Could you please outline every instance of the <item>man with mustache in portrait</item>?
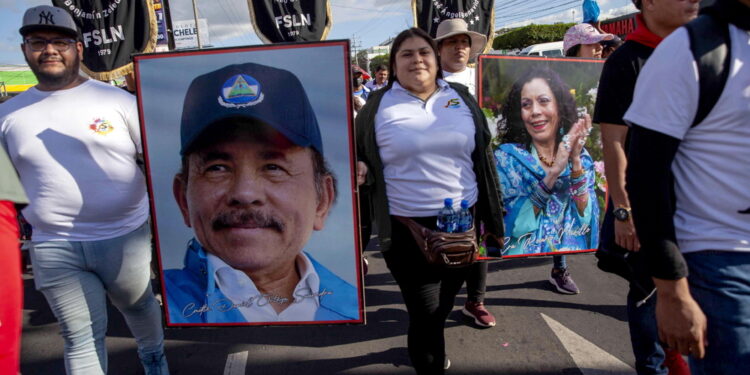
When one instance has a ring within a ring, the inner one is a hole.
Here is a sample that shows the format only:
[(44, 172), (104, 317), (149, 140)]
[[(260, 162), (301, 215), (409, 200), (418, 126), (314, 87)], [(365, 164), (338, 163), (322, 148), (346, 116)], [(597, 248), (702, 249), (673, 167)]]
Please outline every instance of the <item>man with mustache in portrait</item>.
[(319, 263), (303, 250), (314, 229), (322, 230), (336, 197), (336, 181), (323, 156), (323, 147), (317, 119), (299, 79), (288, 71), (252, 63), (227, 66), (194, 79), (186, 93), (181, 123), (182, 170), (174, 178), (173, 191), (186, 225), (193, 229), (196, 238), (189, 241), (183, 269), (165, 270), (165, 279), (169, 314), (171, 323), (243, 323), (350, 320), (358, 318), (358, 299), (355, 288)]

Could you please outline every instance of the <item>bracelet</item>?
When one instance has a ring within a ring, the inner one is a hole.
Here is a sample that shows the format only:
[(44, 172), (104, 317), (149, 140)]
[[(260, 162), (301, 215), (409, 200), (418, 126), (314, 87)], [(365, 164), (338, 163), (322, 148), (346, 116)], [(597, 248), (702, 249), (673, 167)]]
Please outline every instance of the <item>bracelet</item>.
[(544, 186), (543, 182), (538, 183), (535, 187), (530, 194), (529, 198), (534, 205), (542, 210), (546, 206), (550, 196), (550, 194), (546, 191), (550, 190)]
[(588, 198), (588, 195), (586, 194), (579, 194), (577, 195), (573, 195), (572, 198), (574, 201), (582, 203), (586, 202)]
[(533, 205), (540, 209), (544, 209), (546, 206), (546, 204), (547, 200), (545, 200), (534, 195), (532, 195), (531, 194), (530, 199)]
[(586, 178), (585, 174), (575, 177), (572, 177), (572, 173), (570, 181), (571, 185), (575, 185), (580, 183), (585, 182)]
[(586, 180), (587, 179), (583, 178), (577, 181), (573, 182), (571, 181), (570, 191), (575, 191), (581, 188), (586, 186)]
[(586, 194), (587, 190), (587, 185), (586, 187), (585, 183), (575, 186), (571, 187), (570, 192), (572, 196), (578, 196)]
[(543, 191), (549, 195), (550, 194), (552, 194), (552, 190), (545, 184), (543, 180), (540, 180), (538, 184), (541, 187)]

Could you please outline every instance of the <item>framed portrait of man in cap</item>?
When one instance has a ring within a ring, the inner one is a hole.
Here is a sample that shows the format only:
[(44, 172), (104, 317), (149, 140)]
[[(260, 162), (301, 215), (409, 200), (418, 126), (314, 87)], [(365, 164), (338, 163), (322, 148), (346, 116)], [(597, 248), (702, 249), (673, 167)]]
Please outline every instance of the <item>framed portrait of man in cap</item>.
[(168, 326), (278, 325), (364, 323), (355, 182), (347, 40), (306, 44), (248, 47), (135, 56), (145, 162), (152, 217)]

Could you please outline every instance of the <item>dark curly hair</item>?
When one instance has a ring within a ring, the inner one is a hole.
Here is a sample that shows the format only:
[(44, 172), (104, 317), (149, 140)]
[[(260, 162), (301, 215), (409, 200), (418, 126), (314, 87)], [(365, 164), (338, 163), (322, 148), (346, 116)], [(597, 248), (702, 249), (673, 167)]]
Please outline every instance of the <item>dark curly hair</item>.
[(437, 74), (436, 78), (442, 79), (443, 78), (438, 51), (437, 43), (423, 30), (416, 28), (411, 28), (402, 31), (397, 35), (392, 44), (389, 59), (389, 75), (388, 88), (390, 89), (394, 82), (398, 82), (400, 83), (396, 73), (396, 56), (402, 45), (407, 39), (414, 37), (419, 37), (426, 41), (433, 51), (436, 62)]
[(536, 78), (540, 78), (546, 81), (554, 96), (557, 104), (557, 108), (559, 123), (562, 133), (558, 131), (556, 135), (556, 146), (561, 142), (562, 135), (567, 133), (575, 122), (578, 120), (575, 99), (570, 92), (570, 88), (560, 77), (557, 73), (546, 67), (542, 68), (531, 68), (515, 81), (509, 92), (502, 114), (506, 121), (507, 131), (503, 142), (519, 143), (524, 145), (527, 150), (530, 150), (531, 138), (523, 122), (521, 115), (521, 93), (524, 85)]

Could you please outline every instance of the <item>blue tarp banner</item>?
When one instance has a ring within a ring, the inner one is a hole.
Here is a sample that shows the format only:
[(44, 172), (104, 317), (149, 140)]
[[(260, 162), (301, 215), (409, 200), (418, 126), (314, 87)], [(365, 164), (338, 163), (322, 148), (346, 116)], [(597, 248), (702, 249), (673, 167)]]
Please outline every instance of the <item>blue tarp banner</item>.
[(598, 21), (600, 13), (600, 9), (596, 1), (597, 0), (584, 0), (582, 5), (583, 15), (583, 23), (594, 23)]

